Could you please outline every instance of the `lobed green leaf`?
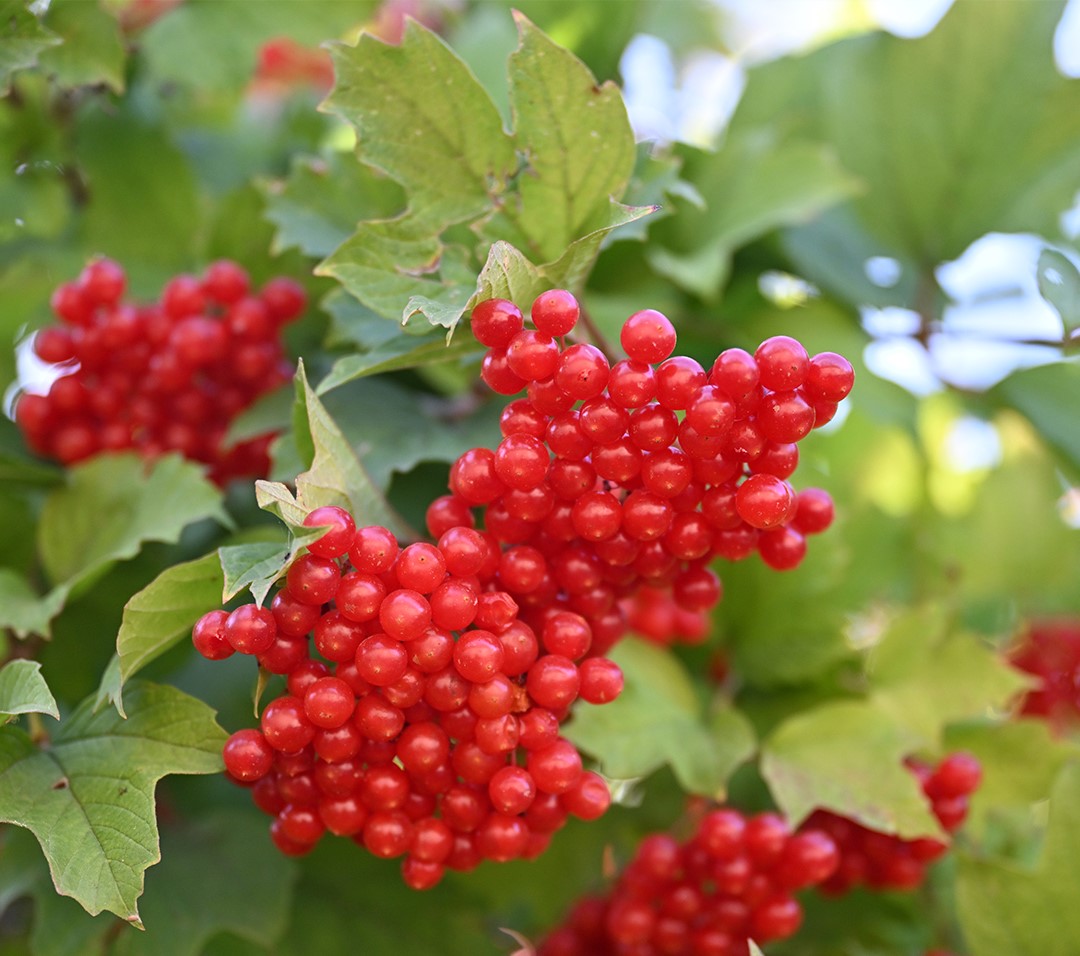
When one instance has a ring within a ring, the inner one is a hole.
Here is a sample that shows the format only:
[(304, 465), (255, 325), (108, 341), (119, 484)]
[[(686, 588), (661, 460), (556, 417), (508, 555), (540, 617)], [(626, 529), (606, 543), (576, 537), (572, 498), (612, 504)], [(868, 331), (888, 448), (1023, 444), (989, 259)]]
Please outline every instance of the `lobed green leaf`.
[(780, 809), (795, 824), (820, 807), (854, 819), (873, 829), (907, 838), (926, 835), (940, 836), (940, 827), (931, 813), (914, 775), (902, 765), (919, 740), (895, 721), (894, 716), (870, 700), (829, 702), (802, 712), (781, 723), (765, 740), (762, 747), (761, 770)]
[(617, 700), (600, 706), (578, 706), (565, 730), (565, 736), (597, 759), (605, 776), (627, 779), (646, 776), (669, 763), (685, 790), (723, 800), (729, 775), (753, 754), (756, 742), (749, 722), (735, 709), (721, 709), (707, 716), (686, 670), (670, 652), (642, 640), (627, 637), (608, 655), (622, 667), (626, 686)]
[(210, 518), (228, 526), (230, 520), (222, 506), (222, 493), (205, 477), (202, 467), (173, 453), (148, 464), (136, 454), (101, 455), (68, 471), (66, 485), (52, 492), (45, 501), (38, 529), (38, 546), (44, 567), (51, 580), (72, 588), (94, 576), (116, 561), (134, 557), (146, 541), (176, 542), (184, 528), (194, 522)]
[(336, 86), (323, 106), (347, 119), (357, 130), (357, 154), (362, 161), (387, 173), (407, 190), (412, 217), (435, 229), (481, 215), (517, 165), (513, 143), (502, 128), (502, 121), (492, 101), (463, 62), (436, 34), (410, 19), (400, 45), (392, 46), (364, 33), (355, 48), (336, 43), (331, 49), (335, 64)]
[(0, 730), (0, 820), (32, 830), (44, 851), (57, 892), (75, 898), (92, 916), (106, 909), (139, 926), (137, 901), (143, 890), (144, 871), (159, 860), (154, 794), (157, 782), (167, 774), (208, 774), (221, 768), (220, 749), (226, 737), (206, 705), (170, 687), (132, 681), (126, 692), (127, 721), (109, 709), (93, 713), (94, 699), (86, 699), (58, 728), (47, 749), (38, 749), (26, 734), (12, 725)]

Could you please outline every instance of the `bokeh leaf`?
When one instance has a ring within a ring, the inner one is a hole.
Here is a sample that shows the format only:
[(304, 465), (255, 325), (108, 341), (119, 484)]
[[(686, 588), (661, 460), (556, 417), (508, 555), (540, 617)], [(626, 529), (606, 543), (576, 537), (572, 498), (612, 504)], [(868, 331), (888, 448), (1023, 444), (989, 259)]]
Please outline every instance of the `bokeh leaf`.
[(722, 800), (729, 775), (754, 753), (755, 737), (748, 721), (734, 709), (722, 709), (708, 716), (684, 667), (668, 651), (642, 640), (627, 637), (608, 655), (622, 667), (626, 685), (618, 699), (601, 706), (578, 706), (564, 734), (599, 761), (601, 770), (608, 776), (623, 779), (646, 776), (665, 764), (670, 764), (684, 789)]
[[(1080, 879), (1080, 764), (1073, 763), (1062, 771), (1053, 790), (1042, 858), (1034, 873), (1005, 863), (981, 860), (967, 854), (961, 854), (957, 888), (957, 904), (960, 921), (973, 956), (998, 956), (1004, 952), (1014, 956), (1071, 956), (1080, 933), (1080, 911), (1075, 904), (1075, 889)], [(1047, 913), (1054, 913), (1054, 919), (1047, 919)]]
[(205, 476), (201, 467), (174, 454), (163, 457), (149, 465), (137, 454), (102, 455), (69, 470), (67, 485), (51, 493), (44, 505), (38, 530), (38, 543), (43, 564), (52, 581), (73, 586), (88, 579), (113, 562), (135, 556), (145, 541), (176, 542), (184, 528), (195, 521), (213, 519), (227, 526), (230, 520), (222, 507), (222, 494)]

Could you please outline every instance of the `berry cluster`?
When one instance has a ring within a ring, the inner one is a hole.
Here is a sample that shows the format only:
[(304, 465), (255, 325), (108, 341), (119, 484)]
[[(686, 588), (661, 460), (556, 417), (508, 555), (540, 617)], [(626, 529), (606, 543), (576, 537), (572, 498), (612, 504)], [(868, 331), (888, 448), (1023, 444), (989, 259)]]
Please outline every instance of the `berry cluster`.
[[(948, 848), (944, 842), (930, 838), (906, 840), (870, 829), (854, 821), (827, 811), (816, 811), (807, 820), (805, 826), (828, 833), (839, 847), (840, 861), (836, 871), (819, 887), (823, 892), (837, 896), (863, 883), (873, 889), (909, 890), (921, 885), (928, 865), (942, 856)], [(916, 775), (936, 817), (946, 831), (952, 833), (961, 826), (967, 815), (970, 796), (981, 782), (981, 766), (973, 756), (963, 751), (946, 756), (935, 768), (916, 761), (908, 761), (908, 768)]]
[(651, 834), (640, 843), (633, 858), (606, 896), (589, 896), (578, 902), (564, 924), (549, 934), (536, 949), (541, 956), (747, 956), (749, 938), (761, 943), (792, 936), (802, 922), (802, 907), (793, 894), (826, 880), (836, 868), (840, 856), (832, 839), (821, 831), (809, 829), (793, 834), (785, 819), (771, 812), (748, 817), (731, 808), (718, 808), (703, 815), (691, 837), (682, 843), (668, 834)]
[(193, 628), (193, 645), (211, 661), (241, 653), (254, 656), (266, 671), (285, 676), (287, 691), (264, 707), (259, 728), (234, 732), (224, 747), (225, 768), (234, 779), (252, 787), (255, 804), (272, 816), (271, 837), (285, 854), (308, 852), (326, 831), (349, 838), (381, 858), (402, 858), (403, 879), (416, 890), (435, 886), (447, 868), (467, 871), (484, 859), (502, 862), (539, 855), (570, 814), (587, 821), (603, 814), (611, 801), (604, 779), (583, 767), (579, 752), (559, 731), (575, 699), (597, 704), (613, 700), (622, 690), (622, 673), (612, 661), (591, 654), (592, 631), (583, 617), (567, 610), (550, 616), (538, 633), (519, 618), (517, 602), (497, 584), (504, 557), (490, 537), (465, 525), (446, 528), (435, 543), (412, 543), (403, 548), (382, 526), (356, 527), (351, 515), (337, 507), (312, 510), (304, 523), (329, 530), (293, 561), (269, 607), (252, 604), (206, 613)]
[(1044, 718), (1056, 729), (1061, 731), (1080, 721), (1080, 620), (1065, 618), (1035, 622), (1012, 652), (1010, 658), (1015, 667), (1040, 679), (1040, 684), (1025, 694), (1020, 705), (1020, 713)]
[(757, 551), (768, 566), (781, 571), (798, 566), (806, 551), (805, 535), (824, 531), (834, 518), (831, 498), (819, 488), (795, 492), (787, 480), (798, 464), (797, 442), (830, 419), (853, 385), (853, 367), (835, 352), (810, 356), (796, 340), (782, 335), (765, 340), (752, 355), (737, 347), (722, 352), (708, 371), (689, 356), (672, 356), (677, 336), (668, 318), (653, 310), (638, 311), (626, 320), (619, 339), (628, 357), (612, 365), (601, 350), (587, 342), (561, 346), (580, 318), (579, 304), (569, 292), (551, 289), (531, 305), (532, 329), (514, 303), (498, 299), (482, 301), (471, 313), (472, 334), (488, 349), (480, 370), (485, 383), (502, 395), (526, 394), (509, 402), (501, 418), (502, 440), (496, 449), (471, 448), (453, 464), (446, 509), (455, 514), (482, 508), (484, 528), (507, 548), (499, 580), (528, 613), (573, 610), (590, 620), (596, 646), (605, 650), (626, 631), (626, 613), (619, 601), (637, 595), (642, 585), (670, 591), (676, 605), (694, 614), (706, 611), (720, 599), (721, 583), (708, 564), (717, 557), (741, 561)]
[(290, 379), (293, 369), (285, 357), (281, 339), (282, 326), (303, 313), (307, 299), (302, 287), (289, 278), (274, 278), (256, 293), (252, 290), (247, 272), (234, 262), (223, 260), (211, 264), (201, 277), (178, 275), (165, 285), (158, 303), (140, 307), (123, 301), (127, 278), (120, 264), (102, 257), (89, 262), (76, 281), (60, 285), (52, 295), (51, 307), (63, 324), (44, 328), (35, 335), (32, 348), (43, 361), (57, 366), (58, 374), (46, 394), (23, 393), (14, 412), (29, 445), (39, 454), (70, 465), (103, 452), (135, 449), (150, 459), (172, 451), (209, 465), (212, 479), (223, 485), (233, 478), (267, 474), (269, 435), (226, 448), (223, 440), (231, 420), (261, 395)]

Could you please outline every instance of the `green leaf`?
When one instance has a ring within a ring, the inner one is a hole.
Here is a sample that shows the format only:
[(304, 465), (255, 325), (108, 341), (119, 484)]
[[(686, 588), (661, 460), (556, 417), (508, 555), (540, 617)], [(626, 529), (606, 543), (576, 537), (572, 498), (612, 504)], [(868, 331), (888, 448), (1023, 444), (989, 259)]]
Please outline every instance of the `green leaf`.
[(983, 769), (983, 779), (972, 799), (971, 813), (965, 825), (968, 830), (984, 831), (1004, 808), (1028, 808), (1049, 798), (1054, 783), (1064, 765), (1080, 756), (1076, 744), (1054, 735), (1048, 723), (1043, 719), (1015, 718), (999, 723), (983, 721), (952, 725), (946, 734), (945, 741), (947, 752), (962, 750), (976, 755)]
[(666, 763), (670, 764), (684, 789), (722, 800), (730, 774), (753, 754), (755, 744), (753, 732), (747, 720), (736, 710), (722, 709), (707, 717), (686, 670), (669, 651), (644, 641), (630, 638), (621, 641), (609, 656), (624, 670), (625, 690), (615, 701), (599, 706), (578, 706), (564, 732), (575, 744), (599, 760), (602, 771), (609, 777), (629, 779), (648, 775)]
[(223, 575), (217, 554), (212, 552), (200, 558), (168, 567), (148, 585), (130, 598), (124, 606), (122, 621), (117, 638), (118, 666), (108, 669), (99, 690), (98, 701), (109, 700), (121, 715), (125, 715), (122, 695), (123, 685), (141, 669), (190, 635), (194, 623), (205, 613), (221, 606)]
[[(1051, 237), (1060, 234), (1059, 214), (1072, 203), (1080, 170), (1080, 81), (1059, 74), (1053, 59), (1053, 38), (1065, 3), (1056, 1), (1036, 4), (955, 2), (939, 25), (924, 37), (909, 40), (879, 32), (843, 40), (804, 57), (779, 60), (753, 71), (731, 128), (778, 125), (833, 145), (842, 166), (867, 186), (851, 206), (859, 222), (881, 247), (863, 246), (860, 263), (843, 263), (848, 273), (868, 257), (882, 254), (917, 263), (932, 285), (932, 269), (939, 263), (958, 258), (973, 241), (990, 232), (1031, 232)], [(807, 277), (828, 284), (829, 270), (823, 260)], [(901, 304), (919, 307), (913, 297)]]
[(144, 871), (159, 860), (154, 794), (158, 779), (168, 774), (207, 774), (221, 770), (220, 749), (226, 737), (206, 705), (170, 687), (133, 682), (126, 689), (127, 721), (109, 709), (93, 714), (93, 699), (86, 699), (60, 726), (47, 749), (37, 749), (26, 734), (11, 725), (0, 730), (0, 820), (30, 829), (42, 845), (57, 892), (75, 898), (92, 916), (106, 909), (139, 926), (137, 900), (142, 891)]
[(871, 691), (877, 707), (891, 715), (896, 726), (916, 736), (921, 746), (935, 748), (940, 742), (943, 728), (951, 722), (981, 716), (989, 712), (1005, 713), (1009, 702), (1030, 684), (1030, 679), (1007, 663), (1003, 656), (971, 634), (953, 631), (940, 608), (928, 607), (907, 611), (895, 620), (872, 651), (868, 664), (868, 673)]
[(4, 24), (0, 36), (0, 96), (5, 95), (9, 88), (11, 75), (18, 70), (34, 67), (43, 51), (62, 42), (61, 38), (45, 28), (22, 0), (3, 0), (0, 4), (0, 24)]
[(657, 211), (657, 206), (626, 206), (612, 199), (601, 211), (592, 225), (586, 226), (584, 234), (570, 244), (558, 259), (541, 267), (549, 288), (581, 289), (603, 245), (612, 239), (619, 229), (627, 225), (639, 221)]
[(273, 482), (263, 479), (257, 479), (255, 483), (257, 503), (261, 509), (269, 511), (278, 517), (291, 528), (301, 528), (309, 510), (301, 506), (285, 484), (278, 482)]
[(63, 39), (62, 45), (43, 52), (38, 59), (38, 66), (54, 77), (59, 85), (68, 87), (103, 84), (117, 92), (123, 92), (126, 54), (118, 20), (99, 3), (88, 3), (83, 0), (51, 0), (45, 18), (45, 25)]
[(42, 561), (50, 579), (72, 587), (96, 574), (114, 561), (134, 557), (146, 541), (176, 542), (184, 528), (193, 522), (210, 518), (227, 525), (230, 521), (222, 507), (221, 492), (205, 476), (201, 467), (174, 454), (162, 457), (149, 466), (138, 454), (103, 455), (69, 470), (67, 485), (50, 494), (44, 505), (38, 530), (38, 542)]
[(514, 302), (526, 313), (534, 298), (550, 287), (542, 274), (542, 270), (536, 266), (521, 252), (508, 242), (500, 240), (493, 243), (489, 249), (486, 261), (477, 279), (477, 288), (465, 307), (470, 309), (479, 302), (492, 298), (501, 298)]
[(296, 478), (297, 501), (306, 513), (322, 505), (336, 505), (349, 511), (358, 523), (385, 526), (403, 540), (415, 536), (404, 520), (394, 511), (371, 478), (352, 447), (309, 383), (301, 361), (297, 374), (297, 395), (314, 449), (314, 456), (309, 469)]
[(385, 346), (366, 353), (346, 356), (336, 361), (328, 374), (319, 384), (317, 392), (323, 394), (337, 387), (357, 379), (388, 372), (419, 368), (477, 356), (482, 352), (482, 347), (469, 337), (462, 337), (448, 345), (442, 332), (427, 336), (401, 335)]
[[(191, 237), (198, 234), (201, 224), (201, 203), (190, 162), (172, 140), (166, 127), (147, 125), (142, 118), (118, 111), (84, 110), (79, 112), (74, 147), (93, 200), (82, 209), (85, 246), (125, 263), (129, 261), (177, 272), (191, 267)], [(154, 156), (154, 163), (130, 163), (130, 156)], [(154, 242), (146, 242), (146, 236), (154, 236)], [(76, 0), (76, 6), (91, 6)]]
[[(224, 574), (223, 601), (227, 602), (248, 587), (257, 604), (261, 605), (275, 582), (280, 578), (291, 561), (299, 545), (266, 541), (221, 547), (218, 552), (220, 567)], [(309, 536), (313, 540), (319, 535), (313, 534)]]
[(50, 636), (50, 621), (61, 611), (67, 595), (67, 589), (62, 587), (54, 589), (44, 596), (38, 594), (24, 576), (8, 568), (0, 568), (0, 627), (8, 628), (17, 638), (25, 638), (33, 635)]
[(191, 821), (161, 828), (161, 863), (148, 874), (146, 892), (139, 906), (148, 932), (122, 934), (115, 948), (115, 956), (200, 956), (210, 938), (221, 932), (232, 932), (270, 952), (283, 934), (289, 915), (296, 869), (292, 861), (282, 855), (267, 837), (267, 820), (257, 814), (216, 809)]
[(803, 820), (816, 808), (828, 809), (857, 820), (875, 830), (908, 838), (924, 835), (940, 836), (940, 828), (930, 811), (913, 774), (904, 768), (903, 760), (914, 748), (918, 741), (894, 720), (894, 716), (870, 701), (838, 701), (811, 708), (783, 722), (762, 744), (761, 770), (780, 809), (794, 822)]
[(988, 392), (988, 396), (992, 401), (1014, 408), (1027, 418), (1046, 441), (1076, 469), (1080, 469), (1080, 437), (1070, 410), (1080, 398), (1080, 363), (1069, 361), (1043, 365), (1014, 372)]
[(266, 216), (277, 228), (274, 241), (274, 252), (296, 247), (309, 256), (324, 257), (329, 255), (354, 232), (360, 220), (392, 218), (404, 205), (402, 190), (392, 180), (357, 162), (354, 156), (333, 151), (320, 158), (301, 157), (293, 161), (287, 180), (262, 183), (266, 201)]
[(332, 48), (337, 84), (323, 107), (341, 115), (356, 128), (358, 158), (391, 176), (406, 189), (413, 216), (438, 227), (480, 216), (517, 164), (513, 143), (504, 131), (495, 105), (465, 65), (436, 34), (409, 19), (401, 43), (394, 47), (363, 33), (355, 48), (336, 43)]
[(342, 386), (324, 396), (325, 407), (377, 489), (388, 489), (394, 473), (406, 473), (422, 462), (452, 462), (466, 450), (480, 445), (492, 447), (499, 442), (498, 420), (501, 409), (500, 403), (491, 400), (467, 416), (461, 416), (459, 403), (453, 399), (444, 400), (412, 390), (384, 377), (367, 377)]
[(1073, 956), (1076, 939), (1080, 938), (1080, 910), (1076, 905), (1076, 888), (1080, 883), (1080, 764), (1073, 763), (1060, 773), (1051, 798), (1045, 844), (1040, 864), (1034, 872), (961, 854), (957, 890), (957, 907), (960, 923), (973, 956)]
[(731, 133), (718, 152), (710, 154), (684, 148), (685, 164), (681, 175), (692, 181), (704, 202), (704, 208), (685, 208), (656, 232), (661, 244), (651, 246), (647, 254), (650, 264), (659, 272), (705, 301), (714, 301), (728, 278), (733, 250), (778, 227), (802, 223), (858, 191), (858, 182), (841, 167), (832, 148), (818, 143), (782, 139), (775, 127)]
[(1057, 250), (1047, 248), (1041, 252), (1037, 265), (1037, 281), (1040, 294), (1057, 312), (1061, 318), (1067, 335), (1080, 326), (1080, 273), (1073, 261)]
[(555, 260), (613, 198), (620, 198), (627, 187), (635, 160), (634, 138), (619, 89), (612, 83), (599, 84), (580, 59), (554, 43), (520, 13), (514, 13), (521, 41), (509, 62), (510, 96), (517, 147), (525, 156), (526, 166), (518, 181), (518, 200), (505, 211), (526, 241), (523, 248), (535, 261)]
[[(316, 274), (334, 277), (356, 298), (385, 318), (404, 320), (417, 310), (405, 303), (412, 297), (421, 295), (436, 301), (464, 303), (473, 290), (472, 280), (460, 274), (462, 269), (454, 260), (455, 252), (446, 248), (438, 238), (438, 231), (419, 217), (406, 216), (396, 220), (363, 222), (353, 235), (317, 267)], [(446, 275), (439, 274), (445, 268)]]
[(60, 716), (55, 699), (41, 674), (41, 664), (36, 661), (17, 659), (9, 662), (0, 669), (0, 714), (8, 717), (28, 713), (46, 713), (58, 720)]

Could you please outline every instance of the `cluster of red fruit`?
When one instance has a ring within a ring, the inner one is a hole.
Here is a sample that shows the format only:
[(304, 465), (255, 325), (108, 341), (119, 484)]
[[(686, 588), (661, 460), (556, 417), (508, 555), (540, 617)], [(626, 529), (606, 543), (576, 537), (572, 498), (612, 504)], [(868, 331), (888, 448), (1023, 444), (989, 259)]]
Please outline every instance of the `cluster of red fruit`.
[[(870, 829), (854, 821), (826, 811), (815, 811), (804, 826), (829, 833), (839, 849), (840, 860), (835, 872), (819, 887), (824, 893), (837, 895), (863, 884), (875, 890), (908, 890), (923, 884), (927, 866), (947, 852), (947, 843), (932, 838), (904, 839)], [(908, 767), (916, 775), (936, 817), (946, 832), (953, 833), (961, 826), (967, 815), (970, 795), (978, 788), (982, 775), (981, 766), (976, 758), (964, 751), (947, 755), (935, 768), (917, 761), (908, 761)]]
[(104, 452), (134, 449), (151, 459), (173, 451), (209, 465), (212, 479), (223, 485), (233, 478), (265, 475), (269, 468), (267, 450), (272, 434), (226, 448), (224, 440), (230, 422), (260, 396), (289, 380), (294, 372), (281, 343), (281, 328), (306, 310), (306, 293), (298, 283), (282, 276), (271, 280), (255, 293), (244, 269), (228, 259), (212, 263), (201, 277), (178, 275), (165, 284), (159, 302), (140, 307), (123, 301), (127, 278), (121, 266), (108, 258), (91, 260), (76, 281), (60, 285), (52, 295), (51, 307), (63, 324), (42, 328), (32, 341), (35, 354), (59, 373), (45, 394), (23, 393), (16, 404), (15, 415), (29, 445), (39, 454), (70, 465)]
[(792, 936), (802, 922), (802, 909), (794, 893), (825, 881), (836, 869), (840, 856), (832, 839), (822, 831), (806, 829), (794, 834), (784, 818), (770, 812), (748, 817), (731, 808), (718, 808), (704, 814), (690, 838), (681, 842), (668, 834), (651, 834), (640, 843), (634, 856), (607, 895), (587, 897), (577, 903), (564, 924), (548, 935), (536, 949), (541, 956), (747, 956), (749, 938), (761, 943)]
[(1018, 668), (1040, 679), (1040, 683), (1024, 695), (1020, 705), (1021, 713), (1045, 718), (1056, 730), (1061, 731), (1080, 722), (1080, 620), (1069, 618), (1035, 621), (1010, 656), (1011, 662)]
[(287, 692), (263, 708), (259, 728), (239, 730), (226, 741), (223, 757), (229, 775), (252, 788), (255, 803), (272, 817), (271, 838), (286, 854), (304, 854), (327, 832), (352, 839), (379, 858), (402, 858), (403, 879), (416, 890), (435, 886), (447, 868), (467, 871), (485, 859), (501, 862), (538, 855), (570, 815), (589, 820), (604, 814), (611, 799), (601, 776), (585, 769), (577, 749), (559, 733), (574, 700), (598, 704), (612, 700), (622, 691), (622, 672), (614, 663), (593, 653), (591, 628), (582, 616), (568, 611), (551, 614), (538, 632), (519, 619), (517, 603), (497, 583), (505, 557), (489, 537), (466, 525), (444, 528), (436, 544), (414, 543), (402, 548), (385, 527), (356, 527), (350, 514), (337, 507), (312, 510), (304, 524), (329, 530), (294, 560), (268, 608), (252, 604), (206, 613), (193, 627), (193, 644), (203, 656), (216, 661), (237, 652), (255, 656), (263, 669), (286, 677)]
[[(479, 303), (470, 316), (473, 335), (488, 348), (480, 371), (485, 382), (500, 395), (527, 394), (508, 403), (501, 418), (502, 440), (496, 449), (472, 448), (451, 467), (451, 494), (438, 505), (456, 516), (483, 509), (483, 527), (507, 548), (499, 581), (526, 610), (573, 610), (590, 620), (596, 646), (606, 650), (625, 632), (627, 612), (641, 599), (641, 586), (669, 592), (676, 606), (696, 615), (705, 612), (721, 598), (721, 583), (708, 564), (715, 559), (741, 560), (756, 552), (777, 571), (795, 568), (806, 554), (805, 535), (824, 531), (834, 518), (831, 497), (819, 488), (795, 492), (787, 480), (798, 464), (798, 441), (832, 418), (853, 385), (853, 368), (842, 356), (827, 352), (809, 356), (801, 344), (787, 336), (771, 337), (751, 354), (735, 347), (722, 352), (707, 372), (693, 357), (672, 356), (677, 336), (669, 320), (654, 309), (637, 312), (626, 320), (619, 340), (628, 357), (612, 365), (600, 349), (586, 342), (561, 346), (580, 318), (579, 304), (568, 291), (554, 290), (541, 294), (530, 307), (533, 328), (526, 328), (522, 312), (511, 302), (493, 298)], [(686, 622), (690, 634), (700, 629), (700, 619)]]

